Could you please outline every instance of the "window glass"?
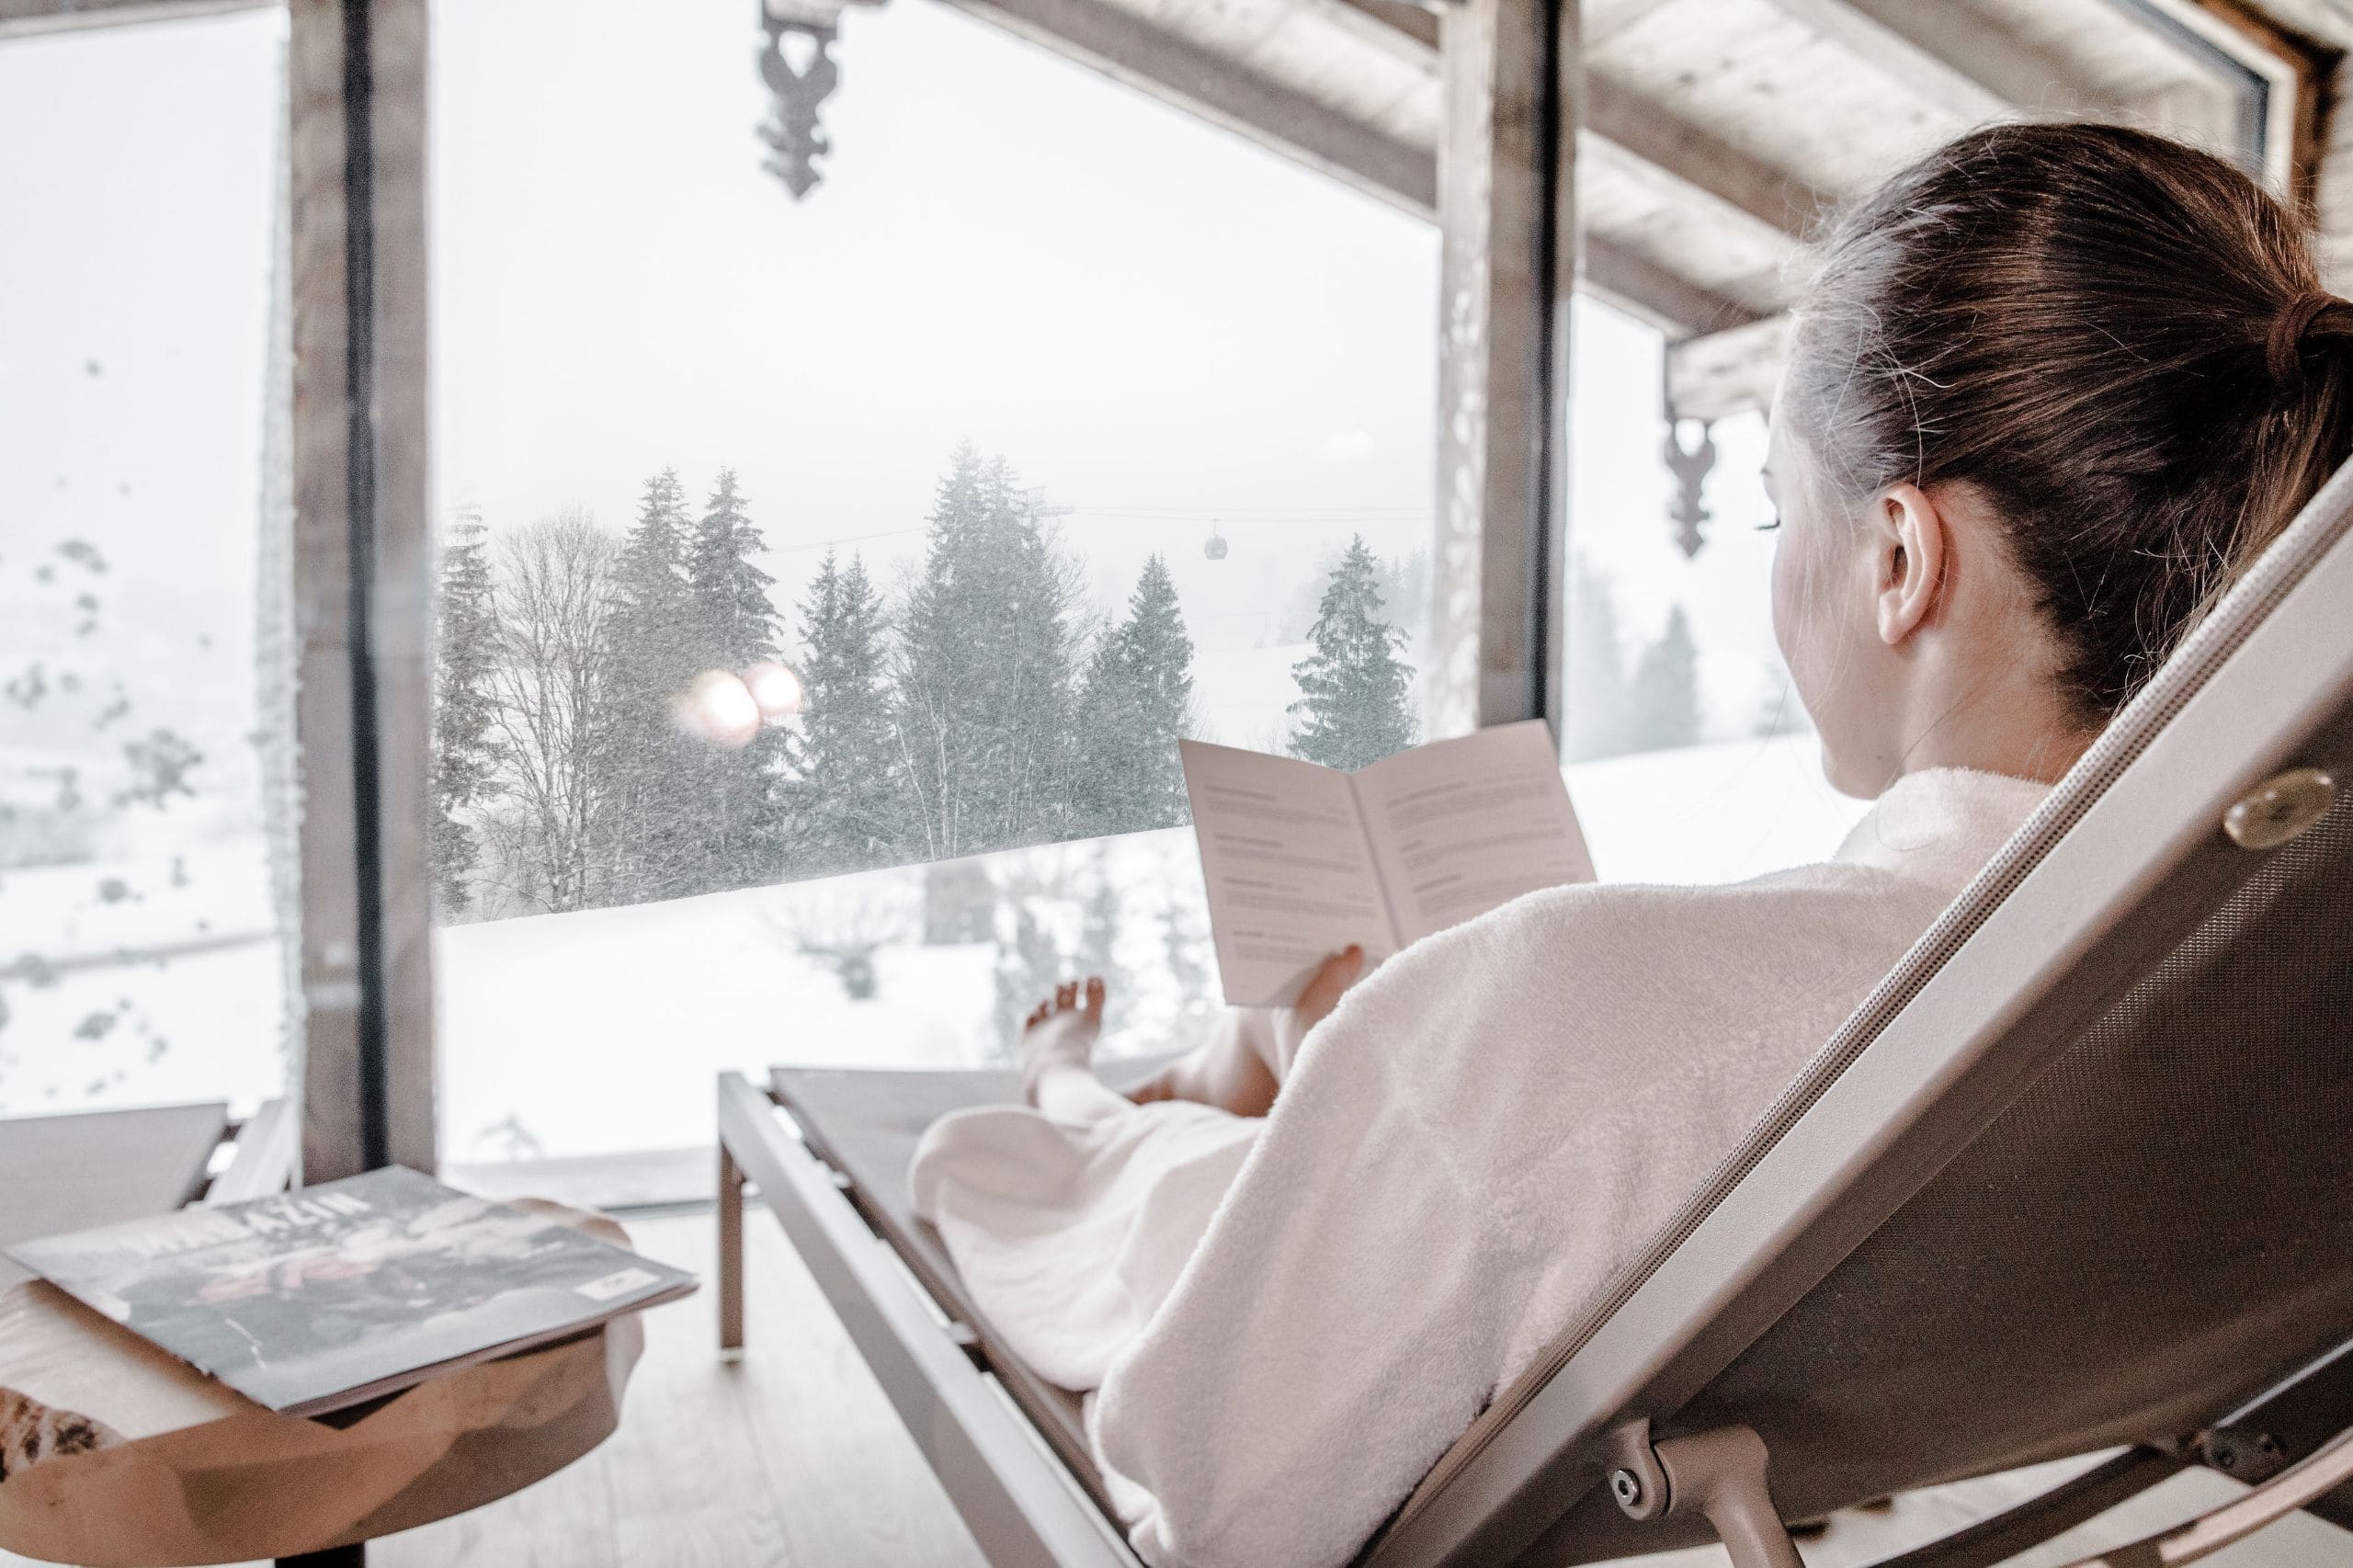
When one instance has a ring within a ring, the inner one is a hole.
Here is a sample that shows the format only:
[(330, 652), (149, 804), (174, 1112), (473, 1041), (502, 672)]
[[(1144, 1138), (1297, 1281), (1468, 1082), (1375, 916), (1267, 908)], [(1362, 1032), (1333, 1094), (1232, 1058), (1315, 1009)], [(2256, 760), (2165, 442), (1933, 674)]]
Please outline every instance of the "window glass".
[(708, 1144), (712, 1073), (785, 1061), (959, 1066), (1005, 1059), (1009, 1022), (1073, 969), (1113, 977), (1112, 1051), (1158, 1048), (1208, 1006), (1213, 981), (1173, 741), (1179, 733), (1353, 766), (1417, 740), (1431, 520), (1438, 237), (1433, 227), (944, 6), (904, 4), (845, 16), (815, 188), (795, 201), (753, 130), (770, 110), (751, 6), (718, 0), (662, 8), (520, 1), (440, 7), (435, 21), (436, 461), (442, 522), (436, 770), (443, 1148), (458, 1165)]
[[(1567, 775), (1600, 876), (1608, 881), (1729, 881), (1829, 857), (1863, 807), (1835, 793), (1821, 776), (1814, 738), (1773, 642), (1769, 597), (1772, 508), (1761, 483), (1766, 436), (1763, 416), (1750, 413), (1718, 421), (1706, 434), (1714, 449), (1696, 498), (1703, 514), (1696, 550), (1687, 550), (1676, 512), (1684, 502), (1669, 461), (1663, 388), (1663, 341), (1656, 331), (1596, 301), (1575, 303), (1564, 751)], [(1701, 429), (1687, 421), (1678, 435), (1683, 452), (1698, 451)]]
[(0, 1114), (221, 1097), (243, 1114), (289, 1083), (295, 922), (282, 247), (283, 13), (257, 12), (0, 42)]

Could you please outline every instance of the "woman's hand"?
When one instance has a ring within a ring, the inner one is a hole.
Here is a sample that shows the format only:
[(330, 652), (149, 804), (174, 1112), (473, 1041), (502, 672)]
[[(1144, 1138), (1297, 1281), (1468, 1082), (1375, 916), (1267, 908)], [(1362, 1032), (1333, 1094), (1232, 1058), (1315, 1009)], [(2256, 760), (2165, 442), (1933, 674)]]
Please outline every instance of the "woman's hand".
[(1353, 944), (1325, 959), (1310, 978), (1295, 1003), (1276, 1012), (1274, 1032), (1279, 1056), (1278, 1076), (1287, 1079), (1307, 1033), (1335, 1009), (1343, 994), (1363, 975), (1365, 956), (1362, 946)]

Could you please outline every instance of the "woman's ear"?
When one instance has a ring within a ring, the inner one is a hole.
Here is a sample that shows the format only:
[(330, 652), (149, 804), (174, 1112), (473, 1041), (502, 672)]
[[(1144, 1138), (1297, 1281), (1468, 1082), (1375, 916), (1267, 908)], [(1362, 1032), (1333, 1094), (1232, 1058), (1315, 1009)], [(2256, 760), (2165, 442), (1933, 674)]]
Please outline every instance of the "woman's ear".
[(1917, 485), (1900, 483), (1881, 494), (1875, 519), (1876, 624), (1881, 642), (1892, 647), (1900, 646), (1928, 619), (1936, 606), (1945, 579), (1949, 540), (1947, 522), (1934, 500)]

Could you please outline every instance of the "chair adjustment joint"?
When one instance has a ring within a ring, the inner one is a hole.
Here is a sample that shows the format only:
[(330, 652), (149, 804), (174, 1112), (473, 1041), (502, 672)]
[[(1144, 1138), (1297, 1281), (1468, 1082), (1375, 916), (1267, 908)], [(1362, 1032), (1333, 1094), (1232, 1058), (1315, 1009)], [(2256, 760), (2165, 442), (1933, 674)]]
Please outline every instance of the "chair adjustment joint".
[(1703, 1515), (1725, 1546), (1733, 1568), (1803, 1568), (1802, 1559), (1773, 1503), (1767, 1482), (1768, 1454), (1763, 1439), (1750, 1426), (1736, 1425), (1654, 1443), (1646, 1417), (1620, 1426), (1611, 1436), (1608, 1483), (1622, 1513), (1638, 1521)]

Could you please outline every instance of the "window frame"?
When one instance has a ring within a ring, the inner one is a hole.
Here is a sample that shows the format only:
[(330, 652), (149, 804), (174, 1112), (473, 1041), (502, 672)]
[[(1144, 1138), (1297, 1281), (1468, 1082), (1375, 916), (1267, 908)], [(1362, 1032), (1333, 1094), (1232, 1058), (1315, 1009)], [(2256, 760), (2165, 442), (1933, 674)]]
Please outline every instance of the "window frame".
[[(436, 1062), (428, 867), (433, 558), (428, 388), (429, 0), (0, 0), (0, 40), (43, 31), (162, 21), (282, 6), (287, 14), (292, 379), (293, 585), (299, 665), (302, 1154), (303, 1180), (324, 1181), (388, 1163), (436, 1169)], [(1441, 293), (1431, 321), (1442, 358), (1430, 710), (1439, 729), (1562, 715), (1567, 472), (1568, 304), (1575, 285), (1574, 138), (1560, 133), (1580, 112), (1579, 0), (1451, 0), (1436, 21), (1449, 97), (1436, 199), (1442, 236)], [(2299, 40), (2211, 0), (2116, 0), (2117, 5), (2245, 77), (2251, 147), (2272, 182), (2309, 202), (2325, 64)]]

